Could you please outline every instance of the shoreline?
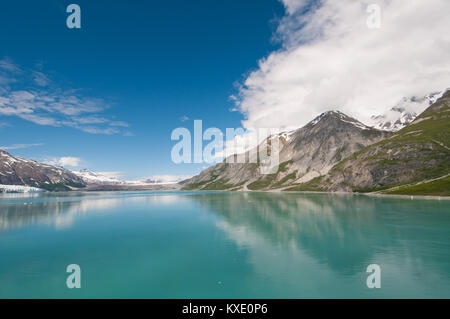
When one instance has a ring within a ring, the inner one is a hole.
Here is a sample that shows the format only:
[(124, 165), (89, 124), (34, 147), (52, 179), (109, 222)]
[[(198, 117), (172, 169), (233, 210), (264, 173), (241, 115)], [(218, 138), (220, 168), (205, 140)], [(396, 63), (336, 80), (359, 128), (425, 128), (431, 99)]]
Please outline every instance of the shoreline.
[(292, 191), (286, 192), (279, 190), (254, 190), (256, 191), (248, 190), (187, 190), (179, 189), (179, 191), (192, 192), (216, 192), (239, 193), (264, 193), (287, 194), (320, 194), (341, 195), (364, 196), (372, 197), (391, 198), (405, 199), (416, 200), (450, 200), (450, 196), (443, 196), (421, 195), (399, 195), (391, 194), (369, 193), (343, 192), (331, 192), (309, 191)]
[(408, 199), (415, 200), (413, 199), (432, 200), (450, 200), (450, 196), (442, 196), (422, 195), (406, 195), (386, 194), (372, 193), (368, 193), (366, 194), (360, 194), (363, 195), (373, 197), (380, 197), (397, 198)]
[[(450, 196), (443, 196), (421, 195), (399, 195), (391, 194), (369, 193), (341, 192), (331, 192), (309, 191), (294, 191), (284, 192), (280, 190), (254, 190), (256, 191), (248, 190), (240, 190), (236, 191), (228, 190), (208, 190), (206, 191), (217, 192), (240, 193), (265, 193), (288, 194), (318, 194), (341, 195), (364, 196), (372, 197), (391, 198), (405, 199), (416, 200), (450, 200)], [(204, 190), (185, 190), (179, 189), (179, 191), (194, 192), (200, 192)]]
[[(282, 191), (281, 189), (269, 190), (193, 190), (187, 190), (181, 189), (182, 185), (172, 184), (163, 184), (159, 185), (141, 185), (128, 187), (124, 185), (109, 185), (109, 187), (105, 185), (96, 185), (93, 187), (88, 187), (85, 189), (75, 189), (67, 191), (57, 192), (59, 191), (48, 191), (44, 190), (40, 193), (47, 193), (82, 192), (92, 193), (99, 192), (122, 192), (145, 191), (171, 191), (194, 192), (203, 192), (207, 191), (216, 192), (239, 193), (266, 193), (289, 194), (319, 194), (363, 196), (385, 198), (391, 198), (415, 200), (450, 200), (450, 196), (415, 195), (400, 195), (392, 194), (370, 193), (342, 192), (332, 192), (310, 191)], [(2, 194), (23, 193), (21, 192), (0, 192)]]
[[(367, 196), (371, 197), (394, 198), (408, 199), (415, 200), (413, 199), (432, 200), (450, 200), (450, 196), (443, 196), (421, 195), (401, 195), (391, 194), (369, 193), (343, 192), (331, 192), (309, 191), (293, 191), (285, 192), (278, 190), (270, 190), (268, 191), (260, 191), (262, 192), (283, 193), (290, 194), (288, 193), (299, 194), (324, 194), (347, 195)], [(248, 192), (254, 192), (253, 190)]]

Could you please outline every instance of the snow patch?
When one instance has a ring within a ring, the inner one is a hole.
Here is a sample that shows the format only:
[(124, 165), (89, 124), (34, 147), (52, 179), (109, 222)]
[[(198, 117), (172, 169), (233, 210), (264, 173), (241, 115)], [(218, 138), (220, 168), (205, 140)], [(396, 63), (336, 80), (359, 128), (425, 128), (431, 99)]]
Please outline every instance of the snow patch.
[(116, 185), (125, 184), (125, 182), (117, 178), (118, 173), (104, 172), (106, 173), (98, 172), (93, 172), (86, 169), (79, 171), (72, 171), (72, 173), (81, 178), (85, 183), (90, 184), (112, 185)]
[(292, 137), (296, 131), (298, 129), (293, 129), (295, 130), (292, 130), (280, 133), (279, 136), (284, 138), (286, 142), (291, 142), (289, 141), (293, 138)]
[(352, 118), (341, 112), (336, 110), (332, 110), (323, 113), (317, 117), (308, 124), (314, 126), (320, 122), (325, 116), (330, 115), (337, 115), (342, 122), (348, 123), (353, 125), (361, 129), (366, 130), (372, 129), (372, 128), (360, 122), (353, 118)]
[(419, 115), (438, 100), (444, 93), (444, 91), (440, 92), (435, 92), (419, 98), (417, 97), (404, 98), (395, 106), (389, 109), (383, 114), (371, 117), (371, 125), (377, 129), (389, 131), (397, 131), (414, 121), (417, 117)]

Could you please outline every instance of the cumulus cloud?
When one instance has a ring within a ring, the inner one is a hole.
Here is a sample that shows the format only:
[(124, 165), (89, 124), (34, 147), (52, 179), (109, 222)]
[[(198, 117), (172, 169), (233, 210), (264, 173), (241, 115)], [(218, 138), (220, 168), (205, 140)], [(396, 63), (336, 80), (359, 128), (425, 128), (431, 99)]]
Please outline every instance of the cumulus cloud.
[(0, 89), (0, 116), (16, 116), (24, 120), (40, 125), (55, 126), (53, 127), (68, 126), (92, 134), (118, 134), (123, 132), (118, 128), (130, 126), (126, 122), (109, 119), (101, 114), (109, 108), (109, 104), (103, 99), (84, 95), (82, 89), (64, 88), (51, 81), (48, 75), (42, 72), (42, 66), (39, 70), (26, 70), (15, 64), (9, 59), (5, 58), (0, 60), (0, 84), (4, 84)]
[(282, 0), (287, 12), (280, 22), (275, 37), (281, 41), (281, 48), (259, 61), (258, 67), (243, 81), (236, 99), (236, 108), (245, 115), (244, 127), (271, 127), (288, 128), (302, 126), (322, 112), (332, 109), (337, 109), (366, 122), (374, 115), (380, 114), (400, 101), (403, 97), (420, 96), (448, 88), (450, 84), (450, 20), (448, 16), (450, 0), (412, 0), (406, 1), (379, 0), (375, 2), (381, 7), (381, 28), (368, 28), (367, 21), (370, 15), (366, 8), (375, 1), (333, 0), (312, 1), (300, 0)]
[(49, 165), (65, 167), (79, 167), (81, 162), (81, 159), (77, 157), (57, 157), (49, 159), (48, 159), (43, 162)]

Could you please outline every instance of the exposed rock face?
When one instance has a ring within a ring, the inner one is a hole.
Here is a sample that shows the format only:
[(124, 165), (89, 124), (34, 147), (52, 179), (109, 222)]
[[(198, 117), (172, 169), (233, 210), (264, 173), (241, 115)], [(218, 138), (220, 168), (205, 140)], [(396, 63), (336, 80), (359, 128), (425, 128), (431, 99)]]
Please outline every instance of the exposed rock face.
[(439, 100), (427, 109), (413, 122), (390, 138), (369, 146), (347, 158), (332, 168), (328, 174), (306, 185), (298, 185), (298, 189), (342, 191), (376, 191), (401, 185), (421, 182), (447, 176), (450, 172), (450, 91), (447, 91)]
[(326, 174), (334, 165), (343, 159), (366, 146), (379, 141), (391, 135), (390, 133), (371, 128), (352, 118), (338, 111), (331, 111), (323, 114), (302, 128), (295, 132), (291, 140), (282, 150), (280, 156), (282, 162), (292, 160), (292, 165), (289, 171), (297, 171), (297, 182), (306, 182), (315, 177)]
[(70, 190), (76, 188), (82, 188), (86, 185), (80, 178), (68, 170), (61, 168), (39, 163), (35, 161), (13, 156), (5, 151), (0, 150), (0, 184), (9, 185), (19, 185), (35, 187), (48, 190)]
[(226, 163), (220, 163), (203, 171), (200, 174), (180, 183), (183, 185), (183, 189), (192, 190), (197, 190), (201, 189), (206, 190), (223, 190), (227, 189), (232, 190), (244, 188), (251, 181), (255, 180), (260, 176), (259, 172), (258, 165), (253, 163), (236, 163), (232, 164)]
[[(233, 164), (223, 163), (211, 167), (189, 180), (183, 182), (185, 189), (202, 189), (206, 190), (223, 189), (250, 189), (250, 190), (283, 188), (293, 183), (299, 183), (306, 182), (316, 177), (327, 173), (336, 163), (368, 145), (372, 144), (392, 135), (391, 133), (368, 127), (355, 119), (337, 111), (330, 111), (322, 114), (302, 128), (292, 132), (279, 134), (280, 148), (280, 166), (277, 173), (265, 175), (260, 172), (258, 163)], [(260, 150), (265, 148), (266, 140)]]

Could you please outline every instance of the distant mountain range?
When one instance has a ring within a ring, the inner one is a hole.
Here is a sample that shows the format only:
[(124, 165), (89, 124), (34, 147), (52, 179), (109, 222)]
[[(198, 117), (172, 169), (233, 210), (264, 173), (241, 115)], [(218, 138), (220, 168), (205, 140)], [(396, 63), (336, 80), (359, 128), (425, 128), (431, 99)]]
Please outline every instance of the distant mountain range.
[[(183, 188), (189, 190), (264, 190), (309, 191), (383, 192), (397, 194), (450, 195), (450, 121), (449, 116), (450, 90), (442, 96), (411, 122), (395, 133), (370, 127), (340, 112), (334, 111), (323, 113), (304, 127), (288, 134), (280, 134), (281, 151), (280, 156), (280, 166), (276, 174), (260, 175), (258, 163), (239, 164), (221, 163), (207, 169), (191, 179), (183, 182)], [(434, 98), (427, 97), (430, 102)]]
[(72, 171), (72, 173), (79, 177), (87, 185), (91, 184), (102, 185), (121, 185), (127, 183), (123, 181), (118, 179), (117, 177), (113, 176), (103, 173), (94, 172), (87, 169), (82, 169), (84, 170), (76, 171)]
[(135, 180), (129, 181), (120, 179), (116, 176), (117, 174), (105, 172), (94, 172), (87, 169), (85, 169), (78, 171), (72, 171), (72, 173), (76, 175), (82, 179), (87, 185), (156, 185), (175, 184), (183, 180), (190, 178), (192, 176), (159, 175), (143, 178), (139, 180)]
[(53, 166), (41, 163), (31, 160), (13, 156), (5, 151), (0, 150), (0, 184), (5, 185), (17, 185), (28, 186), (53, 191), (65, 191), (83, 188), (87, 185), (81, 178), (70, 171), (63, 168)]
[(174, 181), (168, 179), (163, 176), (156, 179), (148, 179), (141, 181), (124, 181), (107, 173), (94, 172), (86, 169), (78, 171), (72, 171), (63, 168), (41, 163), (35, 161), (14, 156), (5, 151), (0, 150), (0, 192), (33, 192), (41, 190), (54, 191), (97, 190), (95, 191), (110, 190), (148, 190), (171, 189), (178, 189), (177, 181), (188, 177), (180, 177)]
[[(274, 174), (261, 174), (258, 163), (233, 164), (222, 162), (206, 170), (189, 180), (184, 182), (186, 189), (201, 189), (205, 190), (222, 189), (230, 189), (257, 190), (282, 188), (295, 183), (307, 182), (316, 177), (324, 175), (338, 162), (369, 145), (391, 136), (393, 133), (372, 128), (338, 111), (329, 111), (320, 115), (303, 127), (292, 132), (279, 134), (280, 151), (279, 168), (278, 172)], [(265, 150), (266, 139), (258, 149)]]
[[(303, 127), (296, 130), (281, 133), (276, 136), (280, 143), (280, 163), (278, 171), (268, 174), (261, 174), (260, 162), (231, 164), (224, 161), (203, 171), (198, 175), (180, 182), (183, 177), (157, 176), (139, 181), (127, 182), (105, 173), (98, 173), (87, 170), (73, 171), (14, 156), (0, 149), (0, 191), (36, 191), (36, 188), (51, 191), (90, 190), (136, 190), (177, 189), (181, 187), (186, 190), (252, 190), (305, 191), (383, 192), (392, 194), (431, 195), (450, 196), (450, 89), (444, 94), (440, 93), (430, 94), (423, 98), (406, 99), (390, 111), (401, 119), (394, 121), (387, 116), (373, 118), (380, 122), (374, 127), (368, 126), (338, 111), (329, 111), (320, 115)], [(267, 138), (258, 148), (264, 150), (269, 142)], [(422, 108), (426, 109), (418, 117), (416, 113)], [(245, 155), (250, 156), (249, 150)]]

